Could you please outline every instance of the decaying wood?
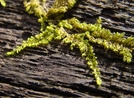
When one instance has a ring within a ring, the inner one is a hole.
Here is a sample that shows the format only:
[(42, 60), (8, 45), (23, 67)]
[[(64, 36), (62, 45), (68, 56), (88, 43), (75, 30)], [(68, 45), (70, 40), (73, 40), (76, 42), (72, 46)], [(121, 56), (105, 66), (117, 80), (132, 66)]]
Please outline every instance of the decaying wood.
[[(106, 51), (102, 48), (96, 46), (94, 47), (96, 55), (98, 58), (99, 66), (101, 70), (101, 76), (103, 83), (101, 87), (97, 88), (94, 78), (91, 73), (86, 67), (85, 61), (81, 58), (78, 50), (70, 51), (69, 47), (59, 44), (59, 42), (55, 42), (48, 46), (31, 49), (28, 49), (17, 55), (13, 57), (6, 57), (5, 54), (8, 51), (21, 44), (22, 40), (25, 40), (29, 37), (38, 33), (40, 25), (37, 22), (37, 18), (32, 15), (27, 14), (24, 10), (22, 0), (7, 0), (7, 7), (5, 8), (0, 7), (0, 96), (18, 97), (36, 97), (40, 98), (45, 97), (80, 97), (87, 98), (92, 97), (113, 98), (130, 98), (134, 97), (134, 63), (127, 64), (122, 62), (121, 58), (115, 54), (108, 51)], [(103, 26), (113, 31), (121, 31), (126, 32), (126, 35), (134, 35), (134, 5), (133, 0), (125, 1), (118, 1), (118, 3), (114, 4), (111, 2), (103, 0), (79, 0), (75, 7), (66, 14), (66, 17), (76, 17), (83, 21), (90, 23), (95, 23), (96, 19), (100, 16), (103, 20)]]

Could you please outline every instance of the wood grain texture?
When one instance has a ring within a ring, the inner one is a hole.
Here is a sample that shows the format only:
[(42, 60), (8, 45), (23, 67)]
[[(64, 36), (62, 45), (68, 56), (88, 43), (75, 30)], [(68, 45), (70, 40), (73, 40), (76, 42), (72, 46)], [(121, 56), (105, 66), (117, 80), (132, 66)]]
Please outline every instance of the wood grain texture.
[[(94, 78), (91, 73), (86, 67), (85, 61), (82, 59), (78, 50), (71, 51), (68, 46), (63, 46), (58, 42), (54, 42), (50, 45), (46, 46), (32, 49), (27, 49), (19, 54), (13, 57), (6, 57), (5, 54), (8, 51), (21, 44), (22, 40), (25, 40), (29, 37), (38, 33), (40, 26), (37, 22), (37, 18), (32, 15), (27, 14), (24, 9), (22, 0), (7, 0), (7, 7), (5, 8), (0, 7), (0, 96), (16, 97), (36, 97), (40, 98), (45, 97), (52, 97), (56, 98), (63, 97), (70, 97), (97, 98), (134, 98), (134, 60), (131, 64), (123, 63), (121, 57), (117, 56), (116, 54), (109, 51), (106, 51), (102, 48), (94, 46), (94, 48), (101, 71), (101, 76), (103, 83), (101, 87), (97, 88)], [(99, 1), (91, 0), (79, 0), (75, 7), (71, 10), (65, 15), (66, 18), (75, 17), (79, 18), (81, 21), (85, 21), (89, 23), (95, 23), (96, 19), (100, 16), (103, 20), (103, 26), (113, 31), (121, 31), (126, 32), (126, 36), (134, 35), (134, 4), (132, 0), (124, 1), (119, 0), (116, 4), (103, 0)]]

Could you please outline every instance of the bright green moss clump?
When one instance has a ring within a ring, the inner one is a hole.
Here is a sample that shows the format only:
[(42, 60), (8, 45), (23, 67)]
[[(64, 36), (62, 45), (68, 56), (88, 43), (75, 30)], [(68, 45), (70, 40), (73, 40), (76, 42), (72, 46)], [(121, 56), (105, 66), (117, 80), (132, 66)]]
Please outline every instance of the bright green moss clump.
[(0, 0), (1, 5), (4, 7), (6, 6), (5, 0)]
[[(115, 32), (117, 33), (111, 33), (111, 31), (104, 28), (102, 28), (101, 21), (100, 17), (97, 21), (96, 24), (93, 24), (81, 23), (78, 19), (74, 18), (64, 20), (60, 20), (66, 12), (74, 6), (76, 2), (76, 0), (56, 0), (54, 4), (51, 8), (47, 10), (43, 5), (46, 1), (47, 0), (25, 0), (24, 3), (25, 8), (26, 6), (26, 10), (29, 14), (33, 14), (36, 15), (39, 19), (40, 24), (41, 22), (41, 28), (40, 33), (34, 36), (32, 36), (25, 41), (22, 42), (22, 45), (17, 47), (10, 52), (7, 52), (6, 55), (9, 56), (17, 54), (26, 48), (37, 47), (41, 45), (47, 45), (51, 42), (57, 40), (61, 41), (62, 44), (66, 44), (70, 45), (71, 50), (75, 48), (74, 47), (79, 49), (81, 53), (81, 56), (86, 60), (87, 64), (88, 67), (92, 70), (92, 74), (93, 74), (96, 80), (97, 85), (101, 85), (102, 81), (100, 77), (100, 70), (98, 67), (97, 57), (95, 55), (92, 44), (100, 45), (100, 46), (106, 48), (104, 49), (110, 50), (122, 56), (124, 62), (130, 63), (132, 59), (133, 55), (134, 45), (134, 37), (127, 37), (123, 34), (125, 33), (121, 33)], [(71, 31), (74, 32), (73, 34), (67, 33)], [(52, 21), (52, 16), (55, 16), (54, 20)], [(49, 25), (45, 25), (46, 21)]]

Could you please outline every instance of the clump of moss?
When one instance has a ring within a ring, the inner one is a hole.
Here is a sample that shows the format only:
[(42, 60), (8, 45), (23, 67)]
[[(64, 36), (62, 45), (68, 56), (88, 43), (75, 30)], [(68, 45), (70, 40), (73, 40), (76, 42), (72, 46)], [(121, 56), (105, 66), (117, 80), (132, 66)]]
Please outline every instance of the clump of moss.
[[(102, 82), (102, 81), (100, 77), (100, 70), (98, 67), (97, 57), (95, 55), (93, 47), (91, 44), (92, 43), (99, 45), (103, 47), (108, 50), (110, 50), (118, 54), (123, 57), (123, 61), (129, 63), (131, 62), (133, 56), (134, 44), (134, 37), (126, 37), (124, 33), (113, 33), (109, 30), (102, 27), (101, 22), (102, 22), (100, 17), (95, 24), (88, 24), (84, 22), (82, 23), (77, 19), (74, 17), (70, 19), (61, 20), (61, 17), (63, 17), (65, 13), (75, 5), (76, 1), (77, 0), (56, 0), (54, 4), (48, 11), (44, 10), (44, 8), (42, 4), (46, 2), (46, 0), (25, 0), (24, 3), (25, 8), (26, 6), (26, 10), (29, 14), (33, 14), (36, 15), (39, 19), (40, 24), (41, 22), (41, 28), (40, 33), (34, 36), (32, 36), (25, 41), (22, 42), (22, 45), (17, 47), (11, 51), (6, 53), (7, 56), (9, 56), (17, 54), (26, 48), (39, 47), (37, 46), (43, 45), (47, 45), (51, 42), (57, 40), (61, 41), (61, 43), (70, 45), (71, 50), (75, 48), (74, 47), (79, 49), (81, 53), (81, 56), (86, 60), (87, 64), (88, 67), (92, 70), (92, 74), (93, 74), (96, 80), (97, 85), (101, 86)], [(49, 21), (50, 19), (52, 20), (51, 16), (56, 16), (57, 21), (56, 23), (58, 24), (53, 23), (53, 21)], [(79, 33), (76, 33), (76, 32), (72, 34), (68, 33), (70, 31), (79, 31)], [(48, 25), (44, 25), (47, 21)]]
[(6, 6), (5, 0), (0, 0), (1, 5), (4, 7)]

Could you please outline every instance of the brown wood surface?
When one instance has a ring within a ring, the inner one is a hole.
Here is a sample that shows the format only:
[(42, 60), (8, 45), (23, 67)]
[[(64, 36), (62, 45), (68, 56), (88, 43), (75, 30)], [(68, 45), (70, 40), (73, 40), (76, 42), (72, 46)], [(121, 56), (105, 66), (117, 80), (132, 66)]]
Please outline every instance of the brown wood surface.
[[(134, 98), (134, 60), (131, 64), (123, 63), (121, 57), (116, 55), (115, 53), (111, 53), (110, 51), (106, 51), (102, 48), (94, 46), (94, 48), (101, 71), (101, 77), (103, 81), (102, 86), (98, 88), (96, 85), (94, 78), (91, 73), (86, 67), (85, 61), (82, 59), (78, 50), (71, 51), (68, 46), (63, 46), (58, 42), (54, 42), (50, 45), (43, 47), (36, 48), (32, 49), (27, 49), (19, 54), (13, 57), (6, 57), (5, 54), (8, 51), (21, 44), (22, 40), (25, 40), (29, 37), (38, 33), (40, 26), (37, 22), (37, 18), (32, 15), (27, 14), (24, 9), (22, 0), (7, 0), (7, 8), (0, 7), (0, 96), (3, 97), (34, 97), (38, 98), (47, 97), (57, 98), (62, 97), (76, 97), (91, 98), (95, 97), (104, 98)], [(71, 10), (65, 15), (66, 18), (75, 17), (79, 18), (81, 21), (85, 21), (89, 23), (95, 23), (96, 19), (100, 16), (103, 20), (103, 26), (113, 31), (117, 31), (126, 32), (126, 36), (134, 35), (134, 5), (133, 0), (123, 1), (119, 0), (116, 4), (114, 1), (106, 0), (79, 0), (75, 7)]]

